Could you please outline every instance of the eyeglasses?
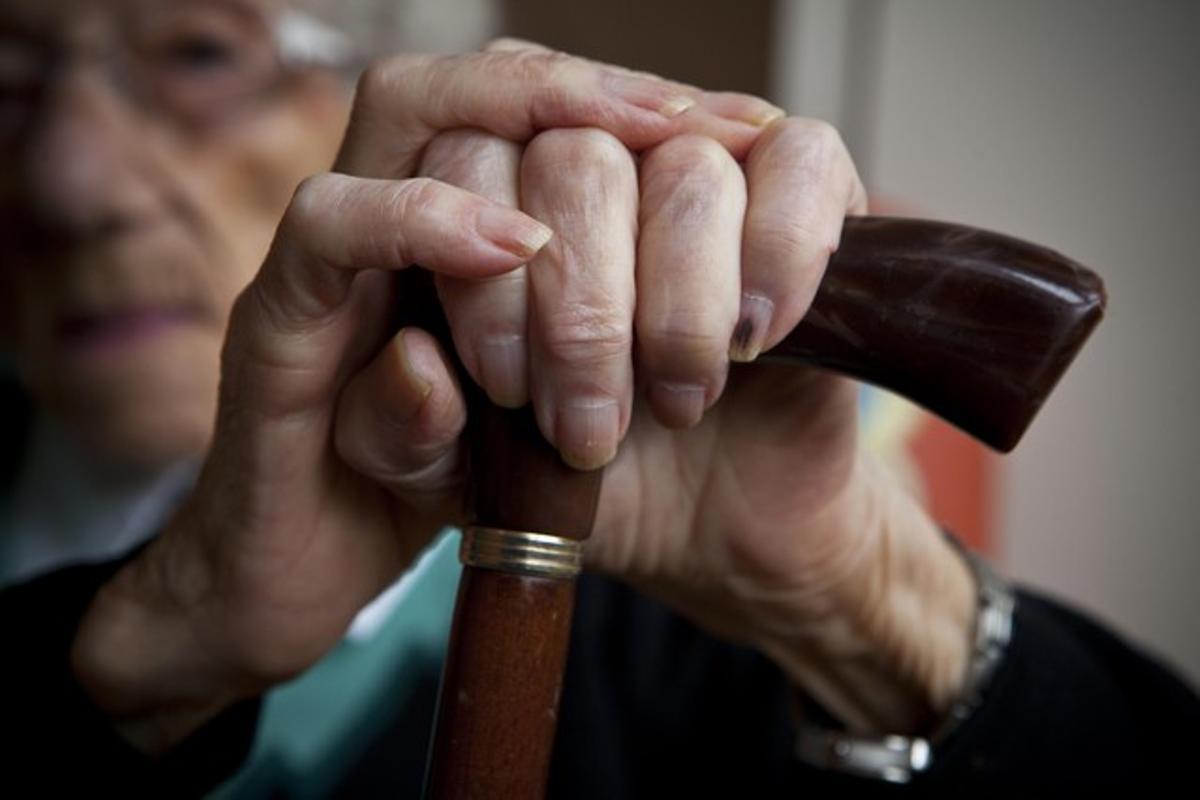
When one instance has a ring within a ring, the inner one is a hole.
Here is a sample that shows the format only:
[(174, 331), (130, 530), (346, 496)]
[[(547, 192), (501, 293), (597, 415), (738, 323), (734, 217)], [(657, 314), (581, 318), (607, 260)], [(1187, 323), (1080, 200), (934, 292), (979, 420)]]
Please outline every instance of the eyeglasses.
[(313, 17), (294, 10), (269, 11), (240, 0), (198, 0), (159, 2), (139, 2), (94, 21), (98, 24), (72, 32), (70, 40), (0, 23), (0, 138), (10, 138), (33, 119), (58, 80), (84, 63), (101, 67), (112, 85), (146, 112), (186, 127), (213, 125), (265, 102), (298, 72), (312, 68), (351, 69), (355, 66), (354, 49), (347, 36)]

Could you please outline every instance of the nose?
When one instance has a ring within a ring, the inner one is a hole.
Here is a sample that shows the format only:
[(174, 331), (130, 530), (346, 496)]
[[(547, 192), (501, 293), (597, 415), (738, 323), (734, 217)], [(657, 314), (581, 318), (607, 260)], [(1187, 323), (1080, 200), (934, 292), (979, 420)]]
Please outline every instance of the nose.
[(25, 170), (29, 204), (40, 226), (69, 238), (81, 238), (132, 224), (153, 202), (154, 192), (147, 180), (145, 143), (139, 141), (133, 112), (106, 81), (92, 71), (74, 68), (61, 76), (50, 92), (26, 147)]

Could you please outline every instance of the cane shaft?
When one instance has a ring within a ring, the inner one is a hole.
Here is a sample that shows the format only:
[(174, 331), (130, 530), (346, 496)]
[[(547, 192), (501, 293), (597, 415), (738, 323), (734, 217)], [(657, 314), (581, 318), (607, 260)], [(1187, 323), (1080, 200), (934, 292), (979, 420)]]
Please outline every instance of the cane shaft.
[(473, 505), (478, 525), (464, 531), (464, 565), (441, 688), (425, 793), (432, 800), (542, 798), (549, 770), (574, 603), (578, 543), (590, 534), (599, 494), (601, 471), (581, 472), (568, 468), (541, 435), (530, 410), (505, 411), (480, 401), (471, 410)]
[(434, 798), (542, 798), (553, 744), (576, 586), (573, 579), (531, 577), (465, 565), (460, 583), (455, 621), (452, 629), (427, 783), (427, 796)]

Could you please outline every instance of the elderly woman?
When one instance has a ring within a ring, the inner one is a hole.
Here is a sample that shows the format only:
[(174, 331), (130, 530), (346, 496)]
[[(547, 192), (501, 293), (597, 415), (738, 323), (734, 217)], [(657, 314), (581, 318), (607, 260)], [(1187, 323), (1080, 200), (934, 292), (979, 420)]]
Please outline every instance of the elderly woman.
[[(873, 791), (926, 765), (826, 758), (796, 743), (795, 697), (808, 704), (799, 739), (880, 754), (880, 736), (895, 734), (907, 759), (941, 729), (917, 789), (1137, 780), (1172, 763), (1170, 732), (1196, 734), (1197, 700), (1179, 681), (1078, 614), (1023, 590), (977, 586), (978, 573), (909, 495), (856, 447), (854, 386), (834, 375), (748, 366), (804, 316), (846, 215), (865, 212), (865, 192), (835, 131), (745, 95), (708, 92), (506, 40), (460, 58), (400, 56), (375, 62), (352, 93), (328, 62), (339, 40), (314, 18), (270, 1), (12, 0), (0, 12), (0, 226), (5, 330), (23, 390), (6, 423), (30, 433), (14, 451), (3, 545), (11, 588), (3, 596), (6, 683), (19, 697), (7, 719), (24, 733), (22, 762), (41, 782), (198, 791), (233, 773), (249, 749), (260, 697), (322, 660), (362, 609), (408, 569), (445, 526), (462, 522), (465, 406), (447, 346), (496, 404), (533, 407), (541, 431), (573, 467), (608, 466), (588, 560), (592, 571), (638, 585), (638, 595), (600, 577), (584, 582), (552, 788), (564, 796), (621, 796), (654, 790), (777, 793), (836, 786)], [(433, 272), (454, 342), (395, 323), (397, 274), (414, 262)], [(980, 609), (998, 614), (1018, 594), (1012, 639), (973, 640)], [(978, 680), (978, 641), (1006, 654), (989, 681)], [(421, 613), (411, 592), (386, 612), (396, 618)], [(423, 754), (427, 741), (391, 736), (395, 751)], [(81, 557), (101, 563), (50, 571)], [(370, 762), (367, 743), (347, 763)], [(813, 727), (814, 713), (843, 734)]]

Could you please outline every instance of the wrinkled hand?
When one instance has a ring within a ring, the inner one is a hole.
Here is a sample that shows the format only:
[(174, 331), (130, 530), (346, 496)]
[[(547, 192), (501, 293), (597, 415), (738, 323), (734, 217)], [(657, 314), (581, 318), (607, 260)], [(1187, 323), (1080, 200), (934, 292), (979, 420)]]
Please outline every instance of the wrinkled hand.
[[(607, 463), (625, 440), (607, 473), (588, 556), (590, 566), (636, 582), (725, 638), (756, 644), (803, 682), (812, 674), (809, 652), (827, 644), (858, 656), (875, 634), (902, 640), (882, 625), (866, 632), (885, 596), (884, 520), (901, 520), (936, 536), (926, 520), (857, 453), (853, 386), (842, 378), (815, 371), (739, 365), (729, 374), (730, 358), (748, 361), (780, 340), (805, 314), (847, 214), (865, 211), (865, 193), (836, 131), (810, 120), (780, 119), (768, 126), (747, 152), (744, 168), (713, 139), (685, 133), (634, 155), (616, 138), (596, 128), (544, 131), (524, 146), (484, 132), (463, 130), (442, 134), (425, 149), (420, 172), (521, 209), (554, 228), (556, 236), (526, 267), (485, 279), (437, 275), (439, 295), (452, 327), (455, 348), (475, 381), (503, 406), (533, 403), (540, 428), (569, 462), (585, 468)], [(361, 374), (345, 393), (336, 431), (339, 451), (355, 469), (408, 498), (416, 475), (429, 494), (456, 496), (462, 486), (464, 406), (447, 357), (429, 336), (410, 328), (397, 343), (406, 364), (419, 364), (420, 380), (406, 383), (393, 360)], [(882, 700), (893, 707), (874, 718), (887, 730), (918, 717), (928, 699), (901, 691)], [(864, 709), (826, 695), (825, 702), (855, 721), (871, 721)], [(942, 674), (907, 676), (914, 684), (954, 685), (953, 666)], [(403, 427), (381, 425), (390, 408), (418, 409)], [(413, 430), (422, 430), (420, 456), (413, 460)], [(911, 651), (881, 657), (918, 663)], [(858, 677), (883, 685), (869, 670)], [(438, 402), (419, 405), (423, 391)]]
[(425, 331), (391, 328), (394, 272), (416, 262), (435, 273), (459, 355), (474, 378), (503, 405), (533, 402), (542, 431), (578, 467), (603, 465), (627, 442), (607, 472), (591, 553), (594, 566), (642, 583), (715, 631), (771, 650), (807, 627), (838, 622), (839, 604), (862, 602), (843, 587), (861, 587), (879, 512), (854, 446), (854, 407), (849, 384), (825, 374), (755, 366), (728, 373), (729, 355), (748, 360), (779, 341), (806, 311), (846, 214), (865, 210), (863, 189), (836, 134), (822, 124), (780, 117), (771, 105), (743, 95), (715, 94), (525, 46), (503, 43), (489, 52), (447, 59), (406, 56), (376, 65), (361, 82), (336, 173), (311, 178), (296, 193), (263, 268), (235, 305), (228, 332), (215, 440), (194, 493), (162, 536), (102, 590), (79, 631), (72, 660), (85, 688), (141, 748), (163, 750), (235, 698), (255, 693), (308, 667), (337, 642), (355, 613), (403, 570), (443, 524), (462, 520), (463, 402), (446, 355)]
[[(835, 602), (834, 589), (859, 579), (874, 533), (857, 503), (865, 498), (853, 481), (856, 460), (854, 391), (850, 382), (825, 372), (758, 366), (729, 370), (730, 360), (751, 362), (793, 328), (808, 309), (847, 214), (866, 212), (866, 194), (840, 137), (827, 124), (805, 119), (777, 119), (751, 144), (742, 166), (717, 140), (688, 132), (642, 150), (640, 163), (621, 140), (596, 128), (546, 131), (524, 145), (478, 130), (443, 133), (426, 148), (419, 172), (523, 210), (551, 227), (557, 235), (527, 266), (489, 278), (436, 277), (458, 353), (470, 374), (497, 403), (515, 408), (532, 399), (540, 429), (569, 462), (584, 469), (605, 464), (623, 447), (607, 473), (589, 553), (590, 566), (640, 583), (728, 638), (756, 642), (819, 621)], [(419, 397), (385, 369), (366, 372), (347, 390), (336, 429), (340, 451), (352, 466), (405, 496), (414, 472), (421, 472), (427, 489), (452, 493), (462, 486), (463, 446), (457, 438), (465, 410), (448, 361), (429, 338), (409, 329), (398, 345), (423, 368), (419, 389), (439, 398), (402, 429), (379, 425), (391, 407), (413, 408)], [(500, 42), (499, 47), (534, 60), (551, 54), (524, 43)], [(427, 439), (414, 466), (411, 445), (414, 426), (443, 435)]]
[[(87, 692), (143, 749), (162, 750), (235, 698), (253, 694), (306, 668), (337, 642), (356, 611), (398, 575), (443, 524), (462, 514), (457, 488), (438, 487), (439, 459), (428, 457), (462, 428), (447, 384), (422, 381), (422, 369), (436, 368), (438, 356), (420, 332), (395, 334), (389, 326), (391, 274), (415, 262), (450, 278), (483, 278), (514, 270), (544, 245), (551, 231), (527, 216), (447, 184), (413, 177), (422, 152), (438, 132), (468, 126), (524, 143), (542, 129), (598, 125), (629, 147), (644, 148), (688, 130), (712, 137), (736, 155), (744, 155), (776, 109), (755, 97), (696, 92), (665, 81), (557, 54), (498, 51), (449, 58), (405, 56), (376, 64), (362, 78), (336, 172), (307, 180), (296, 192), (263, 267), (233, 309), (222, 364), (222, 388), (213, 444), (195, 490), (163, 533), (96, 595), (71, 649), (73, 669)], [(354, 429), (356, 386), (373, 386), (399, 402), (365, 409), (383, 413), (373, 421), (381, 436), (404, 432), (387, 476), (350, 467), (343, 434)]]
[[(745, 170), (716, 142), (699, 136), (677, 136), (644, 152), (640, 165), (617, 139), (593, 128), (543, 132), (523, 148), (489, 134), (465, 131), (441, 136), (425, 151), (423, 173), (521, 208), (554, 229), (557, 236), (525, 267), (488, 280), (438, 276), (439, 292), (468, 371), (501, 403), (516, 406), (531, 398), (541, 429), (571, 463), (584, 468), (607, 463), (624, 444), (606, 476), (595, 533), (588, 545), (591, 565), (666, 593), (694, 617), (728, 636), (753, 637), (767, 620), (754, 596), (783, 587), (812, 593), (846, 578), (847, 556), (861, 554), (860, 543), (830, 520), (823, 532), (812, 529), (848, 489), (856, 451), (854, 391), (849, 382), (826, 373), (756, 366), (729, 371), (730, 355), (748, 361), (792, 329), (808, 307), (847, 212), (862, 211), (864, 193), (840, 139), (827, 125), (787, 118), (769, 126), (748, 154)], [(374, 420), (400, 401), (366, 378), (345, 395), (360, 413), (339, 419), (338, 438), (350, 463), (385, 482), (407, 435), (381, 436)], [(432, 345), (409, 330), (404, 341), (413, 352), (424, 347), (425, 380), (454, 401), (428, 409), (430, 427), (450, 432), (436, 417), (461, 418), (462, 400)], [(426, 453), (444, 486), (458, 486), (463, 448), (450, 436)], [(794, 625), (801, 608), (785, 612)]]

